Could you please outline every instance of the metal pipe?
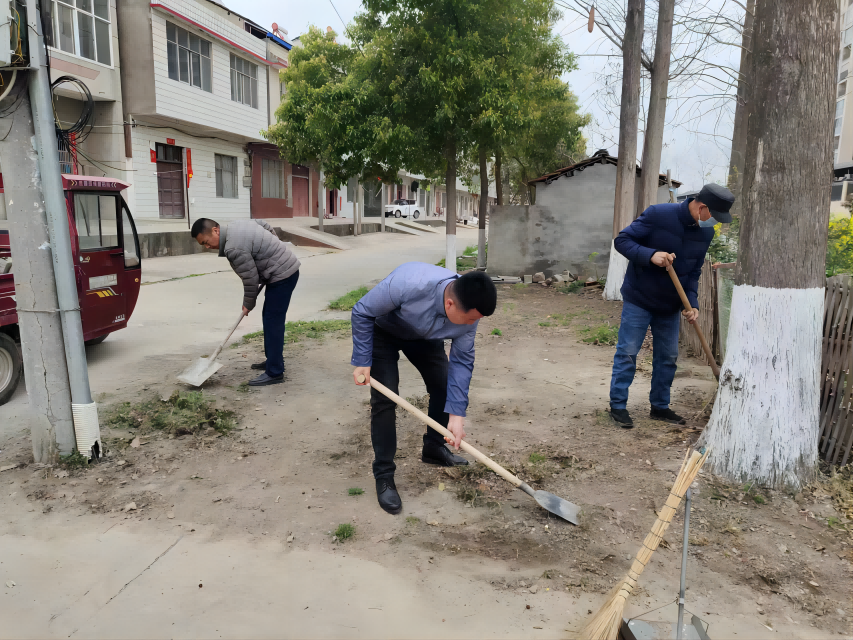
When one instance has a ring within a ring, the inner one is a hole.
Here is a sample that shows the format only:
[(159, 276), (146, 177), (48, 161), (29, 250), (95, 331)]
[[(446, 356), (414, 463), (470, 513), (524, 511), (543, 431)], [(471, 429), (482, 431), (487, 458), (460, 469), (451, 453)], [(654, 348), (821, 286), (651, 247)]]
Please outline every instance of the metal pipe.
[(49, 75), (46, 58), (44, 35), (36, 0), (26, 0), (29, 41), (30, 65), (34, 69), (29, 75), (28, 89), (32, 106), (36, 147), (43, 191), (61, 322), (64, 339), (77, 443), (81, 454), (88, 455), (90, 451), (81, 449), (81, 430), (98, 429), (96, 409), (91, 396), (79, 302), (78, 298), (68, 219), (60, 168)]
[(692, 491), (689, 487), (685, 495), (685, 510), (684, 519), (683, 538), (682, 561), (681, 566), (680, 589), (678, 603), (678, 609), (677, 632), (676, 636), (677, 640), (682, 640), (683, 636), (683, 623), (685, 602), (686, 580), (686, 572), (688, 555), (689, 539), (689, 525), (691, 506)]

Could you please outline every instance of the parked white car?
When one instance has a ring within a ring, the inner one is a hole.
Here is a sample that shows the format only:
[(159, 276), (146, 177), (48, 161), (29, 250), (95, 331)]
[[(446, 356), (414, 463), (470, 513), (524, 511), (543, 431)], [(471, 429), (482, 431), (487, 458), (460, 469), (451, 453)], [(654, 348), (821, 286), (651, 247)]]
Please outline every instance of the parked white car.
[(384, 213), (385, 217), (394, 217), (398, 218), (405, 217), (411, 217), (416, 220), (421, 214), (421, 207), (418, 206), (416, 200), (398, 199), (392, 203), (384, 206)]

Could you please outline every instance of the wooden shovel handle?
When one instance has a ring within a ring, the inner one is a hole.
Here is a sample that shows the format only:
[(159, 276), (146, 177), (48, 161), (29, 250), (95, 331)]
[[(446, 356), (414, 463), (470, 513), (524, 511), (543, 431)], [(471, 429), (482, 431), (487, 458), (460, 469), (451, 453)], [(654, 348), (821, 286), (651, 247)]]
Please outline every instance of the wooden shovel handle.
[(242, 311), (242, 309), (239, 317), (223, 341), (219, 345), (210, 357), (208, 361), (213, 362), (218, 357), (225, 345), (241, 322), (245, 315)]
[[(720, 369), (703, 333), (697, 318), (692, 325), (698, 336), (702, 347), (714, 375), (719, 380)], [(685, 310), (692, 311), (692, 307), (674, 270), (670, 264), (667, 270), (676, 289), (682, 301)]]
[[(455, 438), (451, 432), (382, 384), (371, 377), (369, 382), (370, 386), (390, 399), (416, 417), (446, 437)], [(463, 440), (460, 447), (480, 462), (517, 487), (523, 484), (521, 480), (475, 448)], [(366, 380), (361, 374), (357, 380), (362, 383)]]

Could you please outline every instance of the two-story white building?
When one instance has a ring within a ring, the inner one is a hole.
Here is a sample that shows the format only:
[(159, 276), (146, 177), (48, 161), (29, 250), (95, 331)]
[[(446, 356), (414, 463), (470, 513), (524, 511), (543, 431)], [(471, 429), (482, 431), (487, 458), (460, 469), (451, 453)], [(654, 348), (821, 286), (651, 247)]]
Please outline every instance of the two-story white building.
[(289, 199), (287, 186), (291, 180), (276, 150), (253, 163), (252, 146), (266, 144), (262, 133), (272, 121), (281, 93), (277, 72), (286, 66), (288, 43), (220, 4), (206, 0), (118, 0), (119, 49), (128, 62), (122, 73), (124, 121), (129, 124), (128, 169), (132, 186), (127, 196), (137, 221), (175, 221), (175, 226), (187, 226), (200, 216), (223, 220), (251, 217), (253, 192), (262, 195), (273, 210), (255, 217), (286, 217)]

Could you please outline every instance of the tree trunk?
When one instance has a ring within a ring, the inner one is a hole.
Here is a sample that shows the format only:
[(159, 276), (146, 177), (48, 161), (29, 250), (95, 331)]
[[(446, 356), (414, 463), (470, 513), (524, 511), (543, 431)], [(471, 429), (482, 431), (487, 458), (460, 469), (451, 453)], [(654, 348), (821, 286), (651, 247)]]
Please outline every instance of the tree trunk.
[(795, 490), (811, 480), (816, 468), (819, 427), (818, 421), (825, 263), (833, 150), (830, 132), (834, 115), (839, 40), (838, 7), (834, 0), (790, 0), (786, 2), (759, 2), (756, 8), (752, 62), (745, 75), (752, 80), (743, 187), (743, 217), (726, 352), (716, 404), (701, 440), (711, 448), (710, 470), (735, 482), (752, 481), (778, 489)]
[(657, 197), (665, 120), (672, 44), (672, 38), (675, 0), (660, 0), (654, 60), (651, 73), (649, 106), (644, 139), (639, 204), (635, 213), (635, 218), (648, 207), (657, 203)]
[(495, 160), (494, 169), (496, 181), (495, 183), (496, 191), (496, 204), (501, 207), (504, 203), (503, 195), (502, 170), (502, 154), (499, 148), (495, 153)]
[(735, 200), (732, 210), (732, 214), (739, 215), (742, 209), (742, 190), (744, 163), (747, 140), (747, 128), (749, 116), (751, 78), (745, 74), (752, 66), (752, 40), (755, 5), (755, 0), (747, 0), (743, 29), (739, 77), (736, 101), (730, 163), (727, 182), (729, 188), (735, 196)]
[(478, 238), (478, 249), (477, 268), (484, 271), (486, 267), (486, 219), (488, 207), (488, 193), (489, 189), (487, 157), (487, 150), (482, 144), (479, 149), (480, 196), (478, 218), (479, 225)]
[[(620, 118), (620, 129), (613, 225), (613, 238), (634, 220), (638, 116), (639, 112), (641, 49), (643, 36), (644, 0), (628, 0), (625, 34), (623, 41), (623, 73)], [(628, 263), (627, 259), (616, 251), (612, 244), (606, 284), (603, 296), (607, 300), (621, 300), (621, 288)]]
[(455, 141), (451, 141), (446, 145), (445, 156), (447, 164), (446, 169), (446, 254), (445, 267), (456, 272), (456, 224), (457, 204), (456, 189), (457, 169), (456, 146)]

